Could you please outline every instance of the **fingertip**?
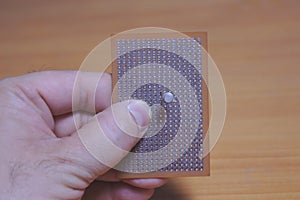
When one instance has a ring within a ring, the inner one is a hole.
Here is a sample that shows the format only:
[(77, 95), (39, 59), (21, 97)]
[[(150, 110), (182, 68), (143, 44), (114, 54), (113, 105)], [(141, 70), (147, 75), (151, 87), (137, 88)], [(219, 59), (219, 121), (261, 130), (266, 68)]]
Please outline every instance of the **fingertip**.
[(151, 115), (151, 110), (149, 106), (148, 106), (146, 102), (139, 100), (133, 100), (135, 101), (131, 101), (128, 106), (128, 109), (131, 115), (134, 119), (137, 125), (141, 127), (145, 127), (146, 126), (150, 123)]
[(155, 190), (152, 188), (148, 189), (135, 187), (131, 185), (124, 183), (120, 183), (114, 184), (114, 192), (115, 190), (114, 197), (116, 199), (125, 199), (123, 200), (132, 199), (150, 199), (153, 195)]
[(150, 178), (146, 179), (125, 179), (122, 181), (133, 186), (145, 189), (151, 189), (155, 188), (160, 187), (165, 184), (167, 183), (168, 179), (156, 178)]
[[(98, 114), (96, 116), (89, 120), (89, 122), (79, 129), (73, 134), (73, 137), (78, 137), (77, 140), (80, 140), (82, 144), (81, 144), (86, 150), (88, 150), (77, 156), (81, 159), (88, 163), (97, 160), (100, 164), (94, 166), (97, 171), (98, 176), (104, 174), (108, 169), (112, 168), (124, 158), (130, 151), (139, 140), (141, 135), (143, 135), (142, 131), (137, 125), (133, 118), (130, 115), (128, 107), (129, 101), (125, 101), (114, 104), (109, 108)], [(94, 158), (91, 161), (90, 156), (85, 156), (87, 151)], [(137, 105), (144, 107), (143, 103), (142, 105)], [(143, 114), (148, 115), (146, 112)]]
[(141, 199), (150, 199), (154, 193), (154, 189), (148, 189), (138, 188), (125, 183), (120, 182), (114, 183), (108, 183), (97, 181), (93, 183), (92, 183), (86, 191), (84, 197), (82, 198), (86, 200), (91, 199), (120, 199), (124, 200)]

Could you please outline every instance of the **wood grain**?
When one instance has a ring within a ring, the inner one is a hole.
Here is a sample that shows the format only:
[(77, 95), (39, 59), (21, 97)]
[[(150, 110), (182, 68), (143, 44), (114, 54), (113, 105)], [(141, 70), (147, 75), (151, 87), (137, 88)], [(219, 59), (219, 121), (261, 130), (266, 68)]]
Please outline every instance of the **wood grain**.
[(152, 26), (164, 27), (186, 32), (197, 31), (207, 31), (210, 54), (218, 66), (224, 78), (228, 102), (228, 110), (226, 123), (219, 141), (211, 154), (211, 177), (172, 179), (166, 186), (158, 190), (153, 199), (193, 200), (198, 199), (300, 199), (300, 77), (300, 26), (299, 1), (238, 1), (234, 0), (200, 1), (193, 0), (181, 1), (140, 1), (136, 0), (120, 1), (89, 1), (85, 3), (79, 0), (67, 1), (36, 0), (18, 1), (12, 0), (8, 1), (0, 0), (0, 77), (16, 76), (33, 70), (54, 69), (78, 69), (80, 64), (91, 49), (111, 34), (137, 27)]

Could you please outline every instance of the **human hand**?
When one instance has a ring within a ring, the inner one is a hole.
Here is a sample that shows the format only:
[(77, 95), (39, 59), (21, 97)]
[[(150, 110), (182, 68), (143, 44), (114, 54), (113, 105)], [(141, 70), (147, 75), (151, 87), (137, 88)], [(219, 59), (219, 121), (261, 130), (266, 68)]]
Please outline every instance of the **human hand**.
[[(81, 142), (74, 120), (79, 120), (81, 124), (79, 129), (89, 133), (86, 137), (92, 137), (98, 134), (109, 139), (116, 145), (128, 152), (137, 142), (142, 130), (137, 129), (137, 125), (146, 127), (150, 119), (149, 108), (145, 103), (134, 101), (130, 102), (122, 102), (111, 106), (111, 76), (103, 73), (95, 91), (91, 89), (90, 84), (97, 83), (100, 73), (85, 72), (80, 86), (79, 100), (72, 101), (72, 93), (76, 75), (76, 71), (49, 71), (33, 73), (18, 77), (5, 79), (0, 81), (0, 160), (0, 199), (106, 199), (147, 199), (151, 197), (155, 188), (164, 184), (167, 180), (159, 179), (142, 179), (120, 180), (113, 169), (95, 159)], [(113, 150), (109, 149), (99, 141), (99, 145), (96, 146), (96, 151), (101, 152), (101, 156), (112, 164), (118, 163), (125, 155)], [(128, 114), (132, 117), (126, 117), (116, 122), (112, 113), (112, 107), (118, 115)], [(118, 125), (125, 126), (130, 130), (132, 135), (138, 137), (132, 137), (122, 131)], [(93, 128), (101, 124), (102, 132)], [(77, 109), (76, 113), (71, 112), (75, 105)], [(95, 117), (92, 113), (94, 109), (98, 113)], [(90, 107), (95, 104), (95, 108)]]

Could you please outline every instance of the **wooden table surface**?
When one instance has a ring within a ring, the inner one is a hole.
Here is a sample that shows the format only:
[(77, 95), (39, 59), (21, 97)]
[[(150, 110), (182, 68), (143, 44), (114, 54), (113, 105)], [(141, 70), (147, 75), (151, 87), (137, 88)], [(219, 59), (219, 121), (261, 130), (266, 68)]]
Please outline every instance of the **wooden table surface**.
[(0, 78), (26, 73), (33, 70), (54, 69), (78, 69), (82, 61), (91, 49), (111, 34), (137, 27), (154, 26), (170, 28), (180, 31), (208, 31), (209, 52), (222, 73), (227, 93), (228, 107), (226, 123), (222, 134), (211, 155), (211, 177), (178, 178), (173, 179), (164, 187), (158, 190), (153, 199), (193, 200), (202, 199), (300, 199), (300, 38), (300, 1), (241, 1), (233, 0), (205, 1), (189, 0), (183, 1), (159, 0), (97, 1), (63, 0), (59, 1), (47, 0), (8, 1), (0, 0)]

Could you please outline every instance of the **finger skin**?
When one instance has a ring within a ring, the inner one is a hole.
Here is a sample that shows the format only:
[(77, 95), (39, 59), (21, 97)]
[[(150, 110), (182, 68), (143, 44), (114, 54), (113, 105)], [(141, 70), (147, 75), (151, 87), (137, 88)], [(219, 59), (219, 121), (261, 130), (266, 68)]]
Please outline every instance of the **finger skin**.
[[(21, 76), (8, 79), (12, 82), (17, 85), (30, 97), (38, 94), (40, 98), (42, 98), (48, 106), (51, 112), (55, 116), (71, 113), (75, 106), (77, 110), (81, 110), (93, 112), (98, 112), (108, 107), (111, 103), (111, 93), (112, 89), (111, 80), (111, 75), (107, 73), (86, 72), (72, 71), (45, 71), (41, 72), (36, 72)], [(74, 87), (77, 86), (79, 91), (84, 91), (77, 95), (74, 102), (71, 101), (74, 95)], [(92, 109), (90, 105), (96, 105)], [(75, 83), (80, 83), (80, 85), (75, 85)]]
[[(5, 108), (1, 121), (1, 143), (0, 148), (6, 150), (1, 153), (2, 162), (0, 168), (0, 174), (8, 174), (0, 180), (6, 187), (0, 188), (1, 196), (4, 191), (8, 191), (4, 199), (14, 196), (27, 199), (80, 199), (84, 191), (95, 178), (109, 170), (111, 166), (106, 166), (94, 157), (86, 146), (82, 142), (77, 131), (70, 133), (75, 128), (70, 125), (72, 106), (72, 95), (76, 72), (67, 71), (63, 72), (51, 71), (53, 72), (44, 72), (34, 73), (5, 81), (0, 83), (1, 97), (0, 107)], [(117, 109), (119, 124), (115, 123), (110, 106), (111, 80), (110, 75), (105, 75), (107, 80), (97, 86), (97, 91), (89, 89), (89, 84), (83, 85), (82, 89), (86, 89), (75, 105), (78, 110), (87, 112), (94, 111), (105, 111), (96, 115), (93, 121), (83, 120), (86, 125), (81, 127), (86, 129), (89, 134), (99, 134), (94, 128), (103, 122), (102, 135), (111, 142), (122, 149), (129, 150), (135, 145), (140, 136), (139, 129), (133, 126), (139, 120), (134, 120), (130, 115), (127, 105), (120, 103)], [(97, 193), (106, 199), (148, 199), (152, 195), (154, 187), (162, 183), (158, 181), (127, 180), (114, 183), (102, 183), (101, 188), (97, 187)], [(107, 159), (117, 162), (126, 154), (115, 154), (105, 148), (106, 141), (96, 140), (95, 146), (99, 154), (109, 155)], [(93, 85), (99, 75), (86, 74), (82, 81), (93, 79)], [(122, 112), (127, 112), (127, 118), (120, 118)], [(94, 108), (90, 106), (95, 100), (97, 102)], [(12, 185), (9, 176), (13, 177), (14, 181)], [(55, 136), (53, 131), (61, 132)], [(55, 128), (56, 122), (61, 124)], [(131, 133), (127, 135), (124, 130)], [(102, 92), (100, 87), (105, 87)], [(60, 125), (60, 131), (57, 130)]]
[(154, 189), (146, 189), (138, 188), (121, 182), (113, 183), (95, 182), (90, 185), (90, 186), (86, 191), (83, 197), (83, 200), (103, 200), (101, 199), (109, 200), (113, 200), (117, 199), (124, 200), (146, 200), (150, 198), (153, 194), (154, 193)]
[(60, 138), (69, 136), (73, 134), (76, 130), (80, 128), (84, 125), (88, 123), (88, 121), (92, 119), (94, 116), (95, 115), (86, 112), (80, 111), (76, 111), (78, 112), (66, 114), (58, 116), (54, 118), (55, 122), (54, 130), (53, 130), (56, 136)]
[(168, 180), (167, 179), (159, 178), (148, 178), (130, 179), (123, 179), (119, 178), (118, 173), (119, 173), (118, 171), (114, 169), (110, 169), (109, 171), (102, 175), (97, 178), (97, 180), (101, 181), (112, 182), (117, 182), (122, 181), (133, 186), (146, 189), (150, 189), (159, 187), (167, 183)]
[(150, 179), (126, 179), (122, 181), (133, 186), (146, 189), (149, 189), (161, 187), (162, 185), (166, 184), (168, 180), (166, 179), (152, 178), (148, 178)]
[[(111, 107), (100, 113), (75, 133), (69, 137), (65, 138), (62, 138), (62, 150), (60, 153), (62, 157), (65, 157), (65, 148), (68, 148), (71, 153), (66, 159), (70, 159), (81, 160), (81, 163), (86, 163), (90, 165), (89, 169), (94, 173), (91, 174), (103, 174), (111, 168), (112, 168), (122, 159), (123, 159), (133, 146), (138, 142), (140, 135), (140, 130), (135, 123), (135, 121), (129, 112), (128, 107), (129, 102), (120, 102), (111, 106)], [(147, 111), (144, 112), (144, 117), (146, 121), (150, 122), (150, 109), (147, 105)], [(127, 116), (127, 117), (115, 119), (113, 111), (117, 112), (121, 116)], [(132, 134), (130, 135), (124, 132), (120, 127), (126, 127), (126, 130)], [(146, 109), (144, 102), (142, 106)], [(136, 135), (136, 137), (130, 136), (132, 135)], [(87, 151), (89, 155), (86, 155)], [(90, 158), (92, 154), (93, 158)], [(98, 177), (97, 175), (94, 179)]]

